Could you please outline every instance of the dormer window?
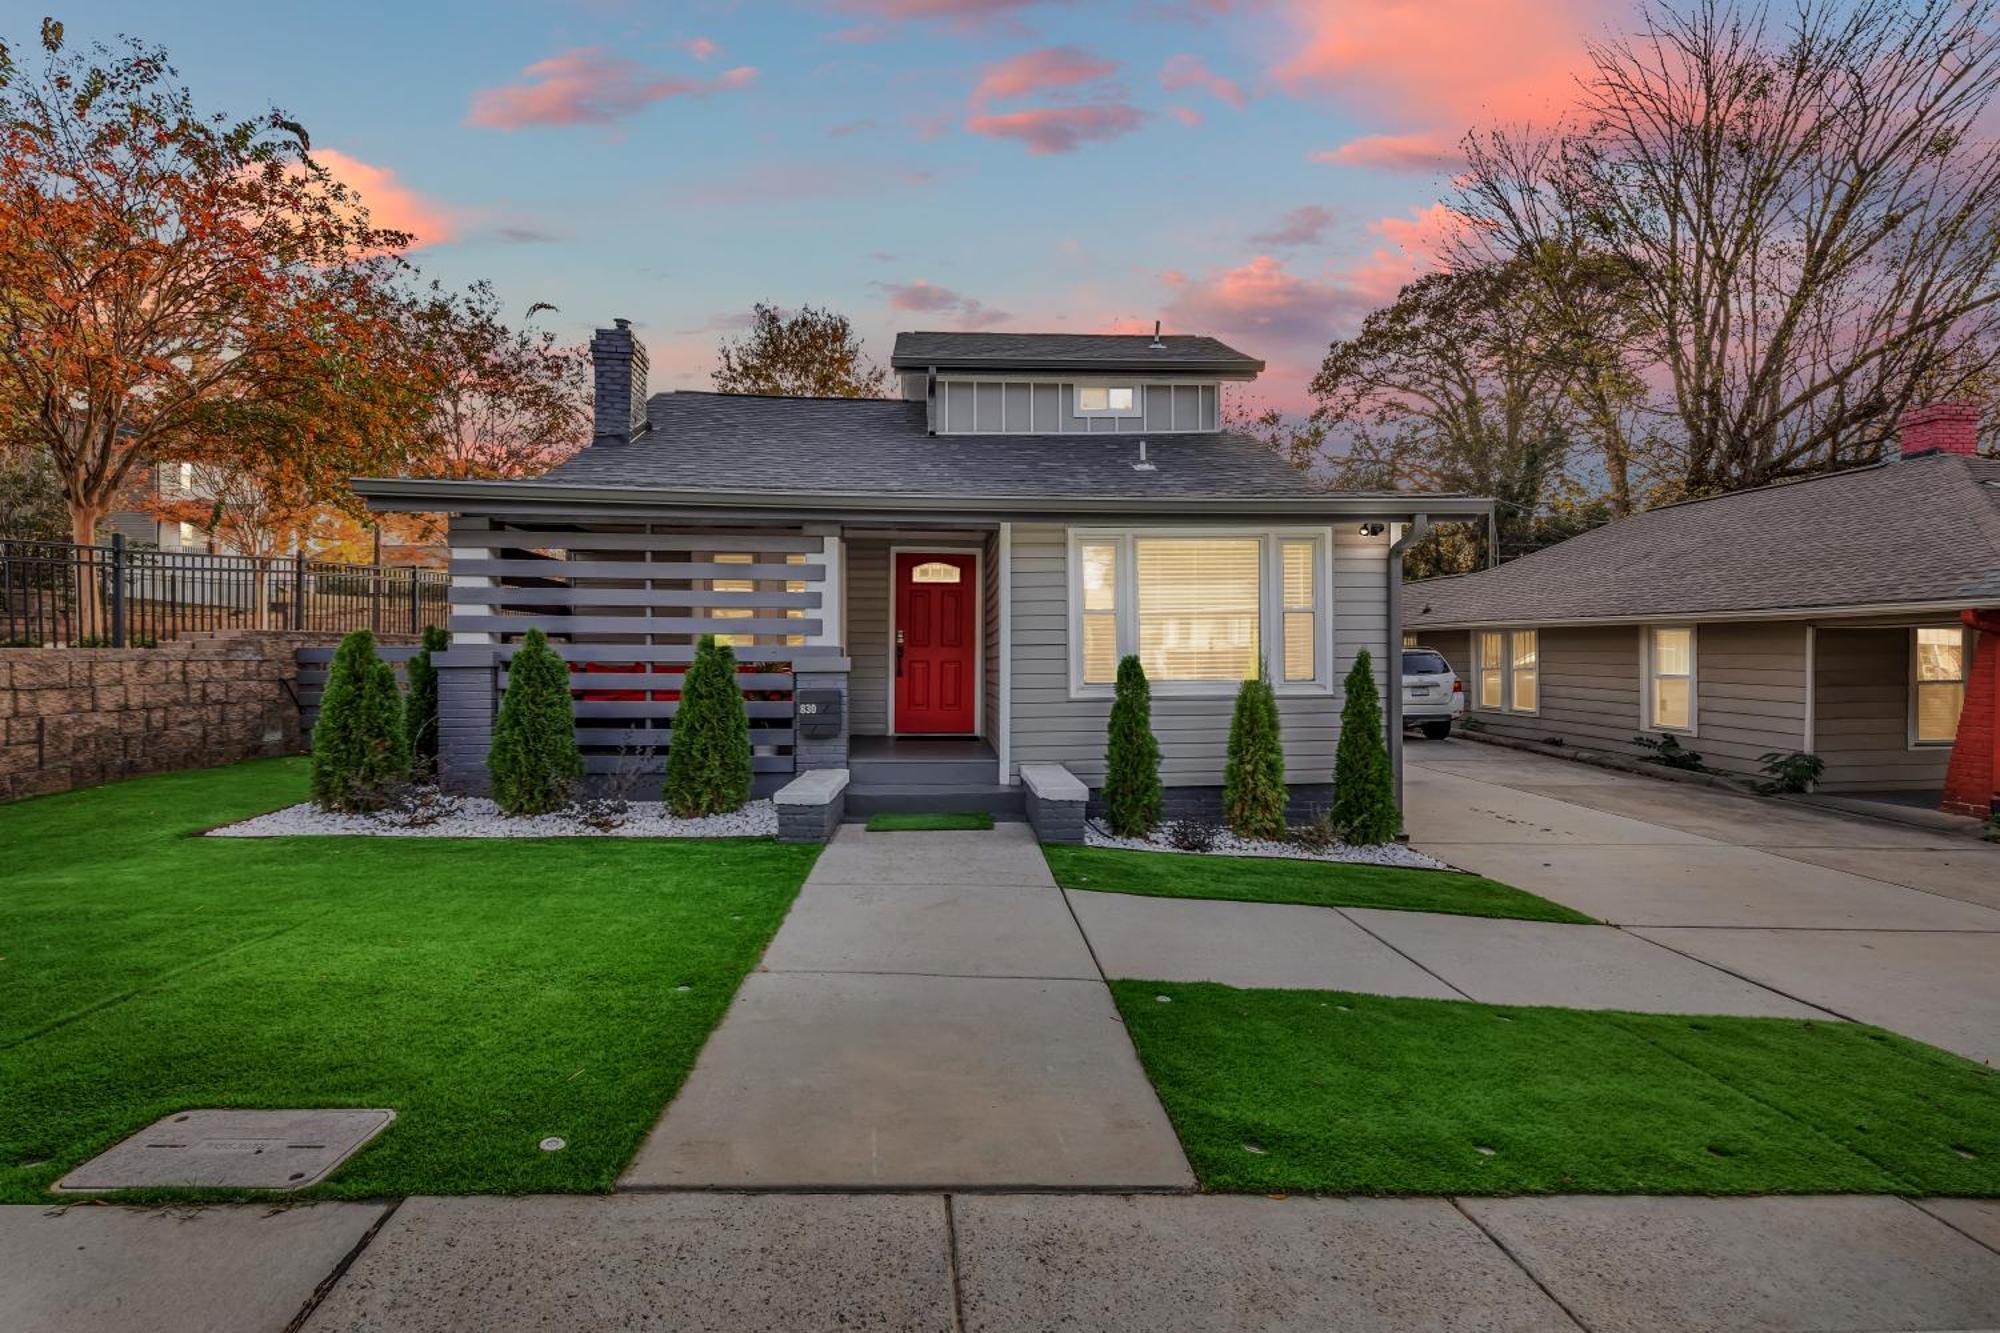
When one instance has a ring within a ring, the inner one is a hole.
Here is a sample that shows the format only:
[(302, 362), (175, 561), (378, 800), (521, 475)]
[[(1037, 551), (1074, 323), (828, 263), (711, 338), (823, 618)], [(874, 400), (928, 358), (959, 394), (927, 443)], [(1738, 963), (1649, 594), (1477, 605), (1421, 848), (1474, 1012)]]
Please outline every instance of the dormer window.
[(1075, 389), (1075, 415), (1079, 417), (1138, 417), (1143, 415), (1137, 386), (1130, 384), (1076, 384)]

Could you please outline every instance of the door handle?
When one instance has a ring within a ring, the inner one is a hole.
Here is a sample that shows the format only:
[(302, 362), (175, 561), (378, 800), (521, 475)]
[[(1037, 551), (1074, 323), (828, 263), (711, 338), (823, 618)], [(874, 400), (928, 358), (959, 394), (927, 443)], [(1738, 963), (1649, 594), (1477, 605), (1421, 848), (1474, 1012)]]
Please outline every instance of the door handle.
[(904, 632), (899, 629), (896, 634), (895, 653), (895, 675), (900, 678), (904, 673), (904, 653), (905, 649)]

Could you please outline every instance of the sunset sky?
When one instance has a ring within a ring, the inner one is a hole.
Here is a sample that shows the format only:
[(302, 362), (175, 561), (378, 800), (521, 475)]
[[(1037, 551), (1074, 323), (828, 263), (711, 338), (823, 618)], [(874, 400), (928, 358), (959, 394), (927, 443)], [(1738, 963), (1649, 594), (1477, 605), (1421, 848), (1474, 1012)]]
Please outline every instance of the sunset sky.
[[(453, 284), (489, 276), (512, 311), (551, 301), (550, 327), (575, 339), (616, 315), (634, 319), (652, 349), (654, 388), (706, 388), (714, 343), (758, 300), (826, 305), (851, 315), (879, 359), (897, 328), (1146, 329), (1211, 333), (1271, 362), (1262, 400), (1295, 409), (1324, 347), (1417, 270), (1456, 139), (1473, 122), (1547, 120), (1564, 101), (1584, 43), (1630, 13), (1597, 0), (807, 0), (798, 3), (512, 0), (295, 6), (232, 0), (169, 5), (103, 0), (61, 8), (72, 43), (127, 32), (165, 45), (203, 103), (241, 115), (276, 102), (305, 123), (326, 162), (363, 191), (379, 221), (418, 233), (422, 268)], [(28, 56), (33, 24), (11, 20), (5, 35)]]

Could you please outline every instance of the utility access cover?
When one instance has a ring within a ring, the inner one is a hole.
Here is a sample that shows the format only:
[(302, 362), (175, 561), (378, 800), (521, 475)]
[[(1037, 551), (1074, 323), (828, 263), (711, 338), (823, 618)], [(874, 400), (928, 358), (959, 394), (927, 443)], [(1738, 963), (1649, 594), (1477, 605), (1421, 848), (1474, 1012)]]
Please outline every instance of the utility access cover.
[(392, 1122), (396, 1113), (385, 1109), (256, 1110), (196, 1109), (169, 1115), (70, 1172), (53, 1187), (59, 1192), (87, 1192), (160, 1187), (203, 1187), (294, 1190), (316, 1184)]

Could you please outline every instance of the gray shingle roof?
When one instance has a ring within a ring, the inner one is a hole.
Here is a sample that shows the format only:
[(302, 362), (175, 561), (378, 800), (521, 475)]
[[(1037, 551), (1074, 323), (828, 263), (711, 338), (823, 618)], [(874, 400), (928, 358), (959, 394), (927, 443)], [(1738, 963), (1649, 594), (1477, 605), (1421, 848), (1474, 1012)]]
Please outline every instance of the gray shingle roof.
[(1413, 628), (1501, 624), (1566, 623), (1604, 619), (1961, 601), (1965, 606), (2000, 604), (2000, 461), (1938, 454), (1660, 508), (1626, 518), (1487, 571), (1417, 582), (1405, 587), (1405, 623)]
[(958, 369), (1071, 369), (1133, 372), (1154, 369), (1183, 372), (1197, 370), (1226, 375), (1253, 375), (1263, 370), (1265, 364), (1208, 336), (1164, 335), (1160, 340), (1164, 347), (1154, 348), (1152, 335), (947, 332), (899, 332), (890, 361), (895, 369), (953, 368)]
[(1068, 498), (1305, 497), (1321, 493), (1304, 477), (1255, 439), (1229, 432), (1148, 437), (1148, 455), (1156, 470), (1136, 471), (1138, 435), (928, 435), (923, 403), (892, 400), (793, 398), (679, 392), (655, 395), (648, 404), (652, 430), (627, 444), (595, 444), (540, 478), (541, 483), (583, 486), (648, 486), (725, 491), (816, 491), (849, 494)]

